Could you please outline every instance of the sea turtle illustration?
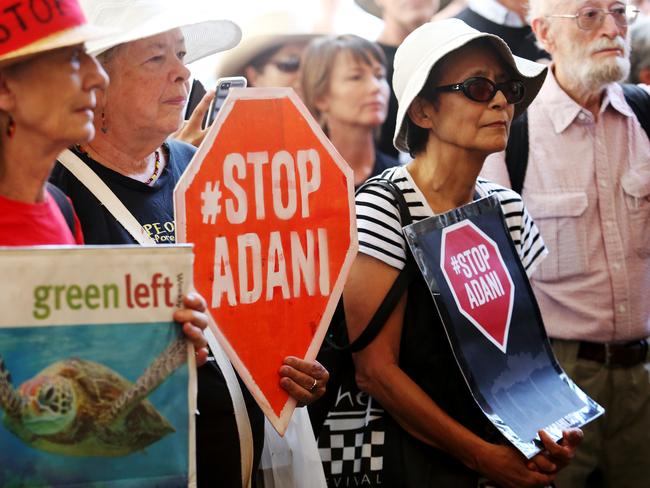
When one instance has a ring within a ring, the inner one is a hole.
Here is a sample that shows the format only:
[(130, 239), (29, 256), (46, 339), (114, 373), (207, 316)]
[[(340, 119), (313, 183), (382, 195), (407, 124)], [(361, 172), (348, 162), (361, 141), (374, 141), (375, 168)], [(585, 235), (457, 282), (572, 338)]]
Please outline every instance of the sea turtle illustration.
[(173, 426), (145, 398), (186, 360), (187, 347), (184, 338), (178, 338), (171, 343), (151, 364), (133, 384), (109, 368), (96, 362), (75, 358), (64, 359), (49, 366), (15, 390), (11, 383), (11, 377), (0, 355), (0, 409), (5, 411), (4, 425), (25, 443), (35, 448), (52, 453), (76, 456), (122, 456), (141, 450), (175, 430)]

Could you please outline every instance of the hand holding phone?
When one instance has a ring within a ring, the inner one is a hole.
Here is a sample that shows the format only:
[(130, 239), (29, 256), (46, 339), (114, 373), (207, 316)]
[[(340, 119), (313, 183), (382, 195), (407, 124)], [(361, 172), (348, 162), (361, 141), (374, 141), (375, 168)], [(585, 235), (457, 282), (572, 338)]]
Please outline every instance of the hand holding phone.
[(207, 132), (202, 126), (207, 116), (208, 109), (214, 98), (215, 93), (211, 91), (205, 93), (200, 100), (195, 105), (188, 120), (184, 121), (180, 129), (170, 136), (198, 147), (203, 140)]
[(234, 77), (226, 77), (218, 79), (214, 98), (209, 107), (207, 116), (203, 124), (204, 129), (211, 125), (224, 102), (230, 89), (235, 87), (239, 88), (243, 88), (247, 86), (247, 79), (241, 76), (236, 76)]

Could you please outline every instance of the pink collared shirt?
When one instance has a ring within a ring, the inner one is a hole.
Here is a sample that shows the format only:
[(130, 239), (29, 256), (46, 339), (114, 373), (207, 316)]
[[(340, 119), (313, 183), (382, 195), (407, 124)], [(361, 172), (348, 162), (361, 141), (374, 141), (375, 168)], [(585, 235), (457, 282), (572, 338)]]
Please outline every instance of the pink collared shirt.
[[(549, 335), (554, 338), (608, 342), (636, 340), (650, 335), (650, 141), (626, 102), (620, 85), (614, 84), (607, 87), (597, 121), (561, 89), (550, 70), (548, 76), (539, 94), (528, 109), (530, 146), (528, 167), (522, 193), (525, 204), (538, 226), (550, 252), (531, 279)], [(509, 187), (504, 152), (488, 157), (481, 176)]]

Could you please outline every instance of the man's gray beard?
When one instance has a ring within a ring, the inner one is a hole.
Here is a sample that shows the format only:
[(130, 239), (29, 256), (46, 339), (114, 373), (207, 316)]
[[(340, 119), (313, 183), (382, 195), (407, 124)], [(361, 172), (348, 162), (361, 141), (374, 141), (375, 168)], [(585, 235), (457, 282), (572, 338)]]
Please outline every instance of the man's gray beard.
[(628, 58), (617, 57), (617, 58), (598, 63), (591, 60), (587, 61), (570, 63), (564, 67), (565, 74), (574, 88), (583, 93), (588, 93), (598, 91), (606, 87), (608, 84), (625, 80), (628, 76), (630, 71), (630, 62)]

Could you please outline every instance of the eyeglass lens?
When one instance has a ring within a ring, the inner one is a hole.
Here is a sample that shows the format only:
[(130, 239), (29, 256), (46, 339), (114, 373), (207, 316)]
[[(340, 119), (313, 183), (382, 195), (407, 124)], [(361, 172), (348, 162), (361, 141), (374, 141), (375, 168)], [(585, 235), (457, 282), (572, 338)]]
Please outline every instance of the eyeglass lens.
[(621, 27), (625, 27), (634, 21), (638, 15), (638, 10), (632, 6), (627, 6), (623, 4), (617, 4), (608, 10), (594, 7), (585, 7), (579, 10), (577, 14), (577, 20), (580, 28), (587, 30), (594, 29), (602, 24), (606, 15), (611, 15), (617, 25)]

